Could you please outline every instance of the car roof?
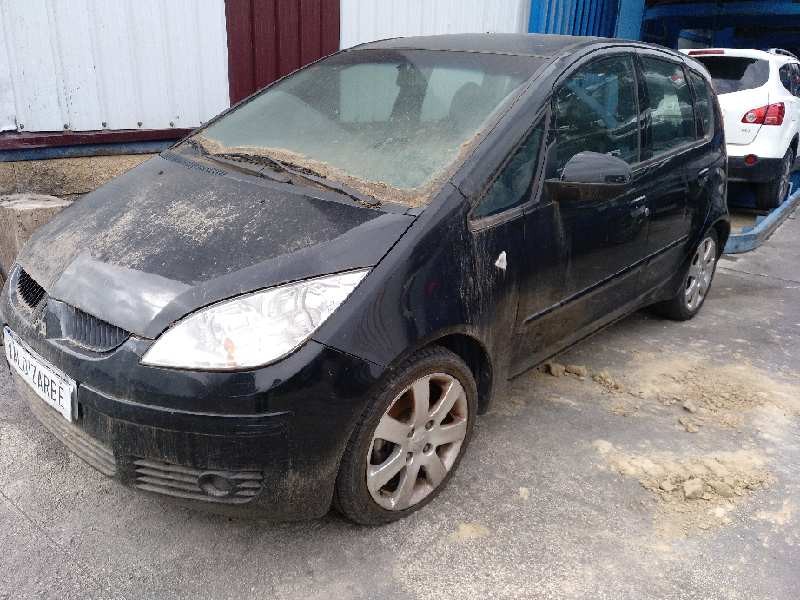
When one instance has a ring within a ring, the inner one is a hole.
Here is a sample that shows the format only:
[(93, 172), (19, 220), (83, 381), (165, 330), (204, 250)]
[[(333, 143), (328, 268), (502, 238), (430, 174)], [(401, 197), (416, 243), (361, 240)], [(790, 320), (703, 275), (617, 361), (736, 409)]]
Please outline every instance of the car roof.
[(686, 49), (680, 50), (693, 58), (702, 58), (706, 56), (725, 56), (751, 58), (764, 60), (781, 64), (789, 62), (798, 62), (797, 58), (793, 56), (763, 50), (753, 49), (723, 48), (703, 48), (701, 49)]
[(452, 34), (428, 36), (389, 38), (356, 46), (357, 49), (404, 49), (485, 53), (543, 57), (553, 57), (562, 54), (565, 50), (605, 42), (617, 42), (608, 38), (546, 34), (473, 33), (475, 34)]

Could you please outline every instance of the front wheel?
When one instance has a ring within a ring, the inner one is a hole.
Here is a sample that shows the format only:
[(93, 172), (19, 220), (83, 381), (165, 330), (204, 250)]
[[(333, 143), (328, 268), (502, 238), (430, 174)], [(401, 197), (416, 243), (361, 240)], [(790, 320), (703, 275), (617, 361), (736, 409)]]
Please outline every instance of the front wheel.
[(795, 158), (792, 148), (789, 148), (782, 160), (780, 173), (777, 179), (771, 182), (759, 184), (756, 190), (756, 198), (757, 208), (764, 210), (771, 210), (780, 206), (786, 198), (789, 191), (791, 178), (792, 169)]
[(719, 242), (716, 230), (712, 229), (705, 234), (695, 250), (683, 280), (683, 284), (677, 294), (672, 298), (653, 307), (656, 312), (668, 318), (675, 320), (688, 320), (692, 318), (698, 313), (706, 298), (712, 282), (719, 254)]
[(360, 524), (375, 525), (398, 520), (419, 509), (433, 499), (444, 487), (457, 467), (470, 438), (477, 409), (477, 390), (475, 380), (466, 364), (455, 354), (444, 348), (434, 347), (420, 351), (402, 364), (382, 385), (356, 427), (345, 451), (336, 481), (334, 505), (347, 518)]

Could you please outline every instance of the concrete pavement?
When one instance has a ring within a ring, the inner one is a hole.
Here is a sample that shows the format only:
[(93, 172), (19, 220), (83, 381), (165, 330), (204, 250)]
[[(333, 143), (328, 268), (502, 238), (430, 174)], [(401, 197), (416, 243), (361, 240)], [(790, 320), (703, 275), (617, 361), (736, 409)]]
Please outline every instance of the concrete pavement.
[[(477, 432), (452, 484), (428, 508), (404, 521), (374, 530), (352, 526), (335, 515), (302, 524), (241, 521), (199, 513), (122, 487), (92, 470), (58, 444), (11, 392), (8, 373), (0, 373), (0, 598), (585, 598), (793, 598), (800, 587), (800, 283), (800, 217), (788, 220), (761, 250), (721, 261), (711, 295), (699, 316), (689, 323), (672, 323), (641, 312), (590, 339), (557, 360), (586, 367), (588, 375), (556, 377), (537, 371), (515, 380), (509, 397), (498, 400), (492, 412), (479, 419)], [(701, 499), (685, 500), (683, 486), (689, 479), (702, 480)]]

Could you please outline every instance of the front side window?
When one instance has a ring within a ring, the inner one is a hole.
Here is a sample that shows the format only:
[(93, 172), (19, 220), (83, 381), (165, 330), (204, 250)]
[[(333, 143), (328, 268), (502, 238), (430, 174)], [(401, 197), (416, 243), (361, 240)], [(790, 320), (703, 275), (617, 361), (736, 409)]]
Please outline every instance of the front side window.
[(700, 129), (698, 132), (698, 137), (711, 136), (714, 132), (714, 107), (711, 92), (705, 79), (693, 72), (689, 71), (689, 75), (695, 94), (695, 106), (698, 114)]
[(800, 96), (800, 64), (796, 63), (791, 63), (788, 65), (789, 71), (789, 75), (791, 84), (789, 88), (788, 88), (792, 94), (796, 96)]
[(556, 92), (553, 103), (555, 116), (555, 141), (548, 163), (548, 177), (558, 177), (568, 160), (582, 151), (591, 151), (613, 155), (633, 164), (639, 161), (639, 134), (635, 80), (632, 58), (627, 55), (619, 55), (593, 62), (572, 74)]
[(792, 84), (790, 88), (789, 87), (791, 93), (796, 96), (800, 96), (800, 64), (796, 63), (791, 63), (787, 66), (789, 67), (790, 76)]
[(480, 218), (498, 214), (504, 211), (523, 205), (530, 198), (544, 132), (544, 126), (540, 123), (531, 131), (523, 142), (513, 153), (493, 182), (473, 213), (473, 218)]
[(794, 80), (792, 72), (792, 64), (786, 64), (781, 66), (779, 70), (779, 76), (781, 83), (785, 89), (794, 95), (796, 90), (796, 86)]
[(695, 139), (695, 127), (691, 93), (682, 65), (646, 56), (641, 58), (647, 98), (645, 109), (649, 114), (649, 142), (648, 154), (655, 156), (665, 153)]
[(339, 53), (287, 77), (201, 131), (198, 141), (211, 151), (269, 156), (304, 168), (382, 199), (416, 205), (425, 204), (430, 194), (459, 161), (482, 128), (504, 106), (543, 63), (543, 59), (524, 56), (414, 50), (358, 50)]

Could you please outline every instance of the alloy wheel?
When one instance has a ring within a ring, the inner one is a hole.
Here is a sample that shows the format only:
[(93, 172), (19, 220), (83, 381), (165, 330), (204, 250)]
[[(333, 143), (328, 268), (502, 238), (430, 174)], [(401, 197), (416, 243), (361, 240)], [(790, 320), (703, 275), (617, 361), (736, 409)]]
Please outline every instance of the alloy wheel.
[(404, 510), (420, 502), (442, 483), (457, 459), (467, 433), (468, 405), (465, 389), (457, 379), (445, 373), (434, 373), (417, 379), (394, 399), (380, 420), (373, 434), (366, 461), (366, 481), (369, 492), (374, 501), (386, 510)]
[(687, 308), (691, 311), (695, 311), (702, 303), (709, 288), (714, 271), (717, 255), (716, 244), (713, 238), (706, 236), (698, 247), (692, 259), (685, 285), (685, 299)]
[(785, 200), (789, 190), (792, 166), (794, 161), (791, 149), (783, 159), (781, 176), (779, 185), (777, 203), (778, 206)]

